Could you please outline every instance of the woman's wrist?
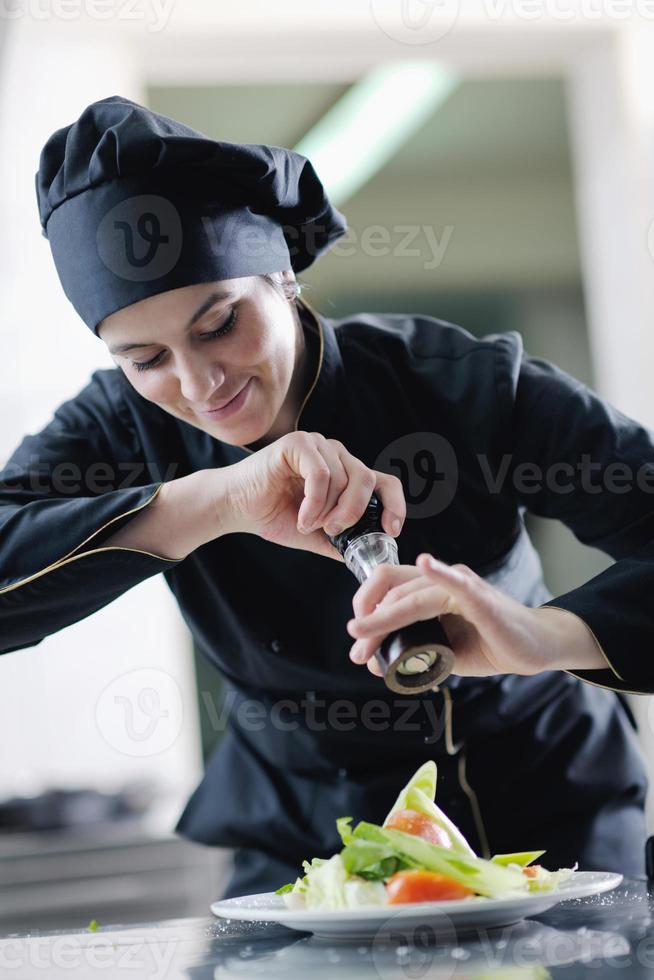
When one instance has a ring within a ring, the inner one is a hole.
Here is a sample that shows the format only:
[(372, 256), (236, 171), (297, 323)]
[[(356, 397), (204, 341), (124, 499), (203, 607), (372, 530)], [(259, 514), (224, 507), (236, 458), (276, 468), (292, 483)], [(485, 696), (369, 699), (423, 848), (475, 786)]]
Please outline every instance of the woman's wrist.
[(230, 488), (230, 466), (200, 470), (164, 485), (161, 491), (166, 493), (168, 507), (175, 529), (174, 535), (182, 551), (187, 554), (204, 544), (240, 529), (237, 523), (235, 501)]
[(182, 560), (198, 547), (233, 530), (230, 520), (230, 507), (226, 476), (221, 469), (205, 469), (163, 483), (155, 498), (103, 543), (108, 547), (122, 547), (149, 552), (173, 560)]
[(537, 619), (546, 627), (550, 635), (546, 656), (547, 664), (543, 669), (575, 670), (610, 669), (610, 665), (590, 627), (576, 614), (570, 611), (550, 606), (543, 606), (532, 610)]

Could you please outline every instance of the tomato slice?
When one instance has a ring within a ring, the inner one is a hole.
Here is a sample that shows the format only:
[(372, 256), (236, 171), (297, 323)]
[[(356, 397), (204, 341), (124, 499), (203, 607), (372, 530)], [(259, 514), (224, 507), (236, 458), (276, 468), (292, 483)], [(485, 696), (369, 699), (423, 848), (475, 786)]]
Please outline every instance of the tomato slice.
[(417, 869), (396, 872), (387, 882), (386, 887), (389, 904), (396, 904), (448, 900), (464, 899), (475, 894), (474, 891), (439, 873)]
[(446, 848), (451, 848), (452, 844), (450, 837), (446, 830), (442, 828), (427, 816), (411, 809), (406, 809), (395, 812), (384, 825), (386, 829), (396, 829), (423, 839)]

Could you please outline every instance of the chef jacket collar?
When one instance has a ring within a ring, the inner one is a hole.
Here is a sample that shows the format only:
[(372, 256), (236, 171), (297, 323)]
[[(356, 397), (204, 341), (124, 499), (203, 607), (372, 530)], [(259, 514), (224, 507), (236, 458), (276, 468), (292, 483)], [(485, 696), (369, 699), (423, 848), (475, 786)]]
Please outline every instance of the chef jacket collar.
[(338, 401), (337, 393), (344, 383), (344, 369), (341, 355), (334, 329), (330, 322), (304, 303), (300, 316), (307, 339), (312, 339), (314, 349), (318, 347), (316, 371), (313, 382), (305, 398), (296, 421), (296, 430), (309, 431), (323, 431), (332, 418)]
[[(299, 313), (310, 357), (315, 364), (315, 373), (311, 384), (305, 396), (295, 423), (295, 431), (324, 431), (331, 420), (338, 400), (337, 393), (344, 380), (344, 368), (336, 336), (332, 324), (304, 302)], [(248, 445), (237, 447), (250, 454), (257, 450)]]

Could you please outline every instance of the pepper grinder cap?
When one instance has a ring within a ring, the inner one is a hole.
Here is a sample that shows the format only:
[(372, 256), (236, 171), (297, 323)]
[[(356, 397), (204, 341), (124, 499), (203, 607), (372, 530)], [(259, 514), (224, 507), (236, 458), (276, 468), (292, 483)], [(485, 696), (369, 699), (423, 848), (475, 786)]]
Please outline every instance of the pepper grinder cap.
[(365, 511), (357, 522), (333, 537), (328, 535), (329, 539), (339, 552), (343, 556), (352, 542), (363, 535), (373, 532), (383, 532), (381, 520), (383, 509), (381, 501), (377, 495), (373, 493)]

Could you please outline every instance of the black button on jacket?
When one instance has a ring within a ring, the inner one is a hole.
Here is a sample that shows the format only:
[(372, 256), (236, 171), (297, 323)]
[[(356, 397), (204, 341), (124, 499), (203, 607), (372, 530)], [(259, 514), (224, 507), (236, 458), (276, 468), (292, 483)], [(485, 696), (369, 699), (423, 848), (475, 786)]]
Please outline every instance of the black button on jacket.
[[(366, 464), (402, 477), (410, 509), (399, 543), (400, 561), (411, 564), (425, 550), (449, 563), (462, 562), (528, 606), (550, 603), (578, 615), (591, 628), (608, 662), (603, 670), (449, 679), (433, 694), (401, 698), (347, 658), (352, 641), (345, 629), (357, 583), (341, 563), (266, 542), (251, 534), (231, 534), (206, 544), (179, 562), (136, 550), (105, 548), (102, 542), (156, 497), (162, 482), (203, 468), (235, 464), (250, 451), (220, 442), (140, 397), (118, 369), (97, 370), (79, 395), (61, 405), (43, 431), (25, 437), (0, 474), (0, 653), (24, 648), (85, 617), (149, 576), (163, 572), (200, 650), (226, 679), (228, 730), (177, 828), (192, 839), (239, 849), (230, 894), (274, 888), (296, 875), (302, 859), (331, 854), (339, 845), (333, 821), (341, 814), (379, 822), (410, 774), (429, 757), (440, 766), (437, 799), (481, 854), (547, 847), (546, 866), (572, 865), (637, 874), (643, 871), (645, 771), (629, 711), (620, 692), (654, 693), (654, 604), (654, 435), (555, 366), (524, 354), (517, 332), (476, 338), (460, 328), (429, 317), (367, 314), (332, 321), (304, 309), (302, 317), (317, 373), (297, 426), (339, 440)], [(582, 542), (600, 548), (616, 560), (610, 569), (553, 600), (523, 523), (524, 510), (565, 522)]]

